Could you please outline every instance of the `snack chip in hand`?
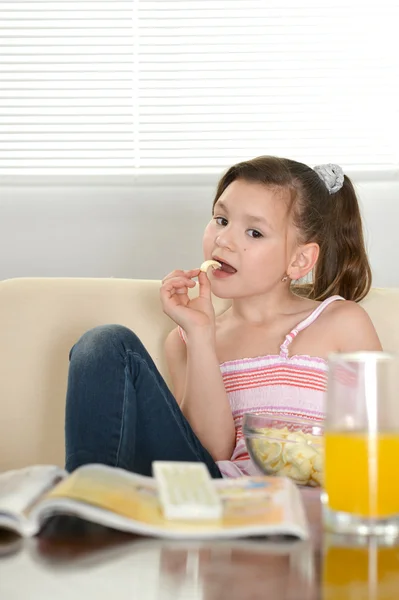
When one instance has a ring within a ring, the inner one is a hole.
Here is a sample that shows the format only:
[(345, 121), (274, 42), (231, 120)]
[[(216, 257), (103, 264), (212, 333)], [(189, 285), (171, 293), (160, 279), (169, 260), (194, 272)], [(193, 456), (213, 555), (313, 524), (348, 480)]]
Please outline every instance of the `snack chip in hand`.
[(213, 269), (220, 269), (222, 265), (221, 264), (221, 263), (215, 260), (205, 260), (207, 261), (203, 262), (199, 270), (206, 273), (211, 266)]

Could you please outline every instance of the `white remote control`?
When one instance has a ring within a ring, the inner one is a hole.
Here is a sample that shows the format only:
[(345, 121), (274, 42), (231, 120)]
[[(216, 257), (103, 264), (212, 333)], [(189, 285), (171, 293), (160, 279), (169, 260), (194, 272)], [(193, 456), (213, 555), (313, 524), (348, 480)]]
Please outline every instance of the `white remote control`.
[(222, 502), (212, 483), (212, 479), (207, 468), (204, 463), (154, 461), (152, 465), (153, 473), (158, 485), (160, 502), (166, 519), (195, 520), (215, 520), (221, 518), (223, 511)]

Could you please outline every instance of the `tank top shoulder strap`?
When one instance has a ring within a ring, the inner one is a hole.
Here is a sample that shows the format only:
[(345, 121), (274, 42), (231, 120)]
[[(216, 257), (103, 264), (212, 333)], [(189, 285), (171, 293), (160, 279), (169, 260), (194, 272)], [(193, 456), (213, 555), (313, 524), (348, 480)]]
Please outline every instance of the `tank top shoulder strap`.
[(178, 332), (181, 339), (185, 344), (187, 341), (186, 334), (184, 330), (179, 326), (178, 327)]
[(319, 305), (311, 314), (297, 325), (286, 337), (284, 342), (280, 347), (280, 356), (287, 358), (289, 350), (289, 346), (298, 334), (305, 329), (314, 322), (327, 307), (334, 302), (338, 300), (346, 300), (337, 294), (326, 299), (322, 302)]

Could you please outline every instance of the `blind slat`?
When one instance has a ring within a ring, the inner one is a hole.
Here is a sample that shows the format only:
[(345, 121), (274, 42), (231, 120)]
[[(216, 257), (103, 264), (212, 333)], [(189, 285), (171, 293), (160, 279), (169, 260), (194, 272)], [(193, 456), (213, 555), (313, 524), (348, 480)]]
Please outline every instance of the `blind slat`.
[(78, 157), (83, 151), (83, 158), (86, 151), (96, 154), (101, 151), (105, 155), (109, 154), (111, 155), (116, 152), (126, 153), (126, 156), (132, 156), (132, 152), (135, 148), (133, 141), (119, 141), (97, 140), (94, 147), (93, 141), (86, 142), (81, 140), (67, 141), (63, 140), (62, 142), (57, 140), (45, 142), (43, 140), (31, 142), (26, 141), (20, 142), (2, 142), (0, 136), (0, 157), (6, 156), (6, 152), (10, 152), (10, 158), (13, 158), (12, 153), (18, 153), (18, 156), (28, 156), (40, 158), (43, 155), (47, 155), (50, 151), (52, 156), (67, 154), (72, 152), (72, 156)]
[(92, 111), (88, 114), (83, 115), (79, 114), (71, 115), (64, 115), (61, 121), (58, 115), (49, 115), (47, 110), (46, 116), (40, 115), (7, 115), (0, 114), (0, 126), (4, 125), (8, 127), (16, 125), (28, 124), (32, 125), (47, 124), (51, 124), (57, 126), (57, 130), (64, 128), (65, 131), (69, 131), (71, 126), (91, 124), (97, 126), (101, 126), (113, 123), (124, 125), (125, 130), (130, 128), (134, 130), (131, 118), (126, 118), (126, 115), (106, 114), (98, 115), (94, 115)]
[[(0, 118), (0, 136), (11, 135), (11, 136), (20, 135), (26, 137), (33, 135), (35, 140), (40, 141), (43, 135), (55, 135), (57, 139), (63, 139), (67, 136), (73, 136), (73, 139), (79, 139), (83, 134), (88, 138), (92, 139), (93, 135), (98, 135), (100, 139), (107, 139), (111, 136), (124, 136), (133, 134), (133, 128), (132, 124), (125, 120), (121, 119), (118, 120), (109, 118), (105, 121), (91, 121), (87, 118), (80, 121), (74, 120), (70, 123), (59, 123), (43, 122), (43, 119), (37, 118), (33, 123), (26, 119), (22, 122), (22, 118), (18, 119), (18, 123), (12, 122), (7, 118)], [(67, 129), (64, 124), (68, 124)]]
[(73, 42), (80, 39), (83, 43), (87, 43), (92, 40), (97, 40), (97, 43), (101, 43), (101, 40), (105, 41), (116, 38), (131, 38), (132, 32), (132, 25), (127, 21), (123, 27), (116, 27), (112, 22), (107, 25), (103, 21), (100, 26), (95, 27), (86, 25), (78, 24), (68, 28), (63, 21), (58, 21), (58, 27), (52, 27), (48, 24), (42, 28), (36, 23), (29, 27), (23, 27), (19, 20), (16, 26), (0, 27), (2, 40), (11, 39), (17, 39), (23, 41), (31, 39), (42, 40), (44, 44), (46, 40), (57, 40), (58, 38)]
[[(133, 75), (131, 71), (122, 72), (118, 71), (106, 71), (76, 72), (68, 73), (57, 71), (46, 72), (40, 71), (22, 71), (16, 72), (11, 70), (0, 75), (0, 82), (3, 84), (10, 82), (15, 83), (15, 81), (24, 82), (36, 81), (37, 82), (58, 82), (56, 81), (69, 82), (91, 81), (101, 82), (105, 87), (101, 89), (107, 89), (110, 84), (106, 82), (115, 81), (127, 81), (132, 82)], [(130, 83), (130, 89), (132, 89), (132, 84)]]
[(115, 148), (123, 147), (125, 142), (131, 143), (132, 134), (128, 132), (121, 132), (108, 134), (104, 132), (100, 133), (93, 132), (79, 133), (73, 132), (60, 134), (55, 132), (54, 133), (40, 132), (31, 133), (27, 132), (22, 133), (18, 132), (4, 132), (0, 130), (0, 145), (3, 150), (9, 149), (34, 149), (38, 144), (42, 147), (58, 146), (67, 148), (69, 143), (71, 147), (80, 147), (84, 147), (84, 144), (92, 144), (92, 142), (110, 144), (110, 148), (114, 144)]
[(65, 11), (77, 10), (83, 10), (92, 11), (95, 7), (99, 10), (118, 11), (123, 10), (127, 11), (131, 10), (132, 6), (131, 0), (95, 0), (83, 1), (66, 0), (60, 1), (42, 0), (29, 0), (25, 1), (21, 0), (13, 0), (9, 2), (3, 1), (1, 3), (3, 11), (25, 12), (35, 7), (37, 14), (40, 10), (46, 12), (51, 11), (56, 11), (60, 14)]

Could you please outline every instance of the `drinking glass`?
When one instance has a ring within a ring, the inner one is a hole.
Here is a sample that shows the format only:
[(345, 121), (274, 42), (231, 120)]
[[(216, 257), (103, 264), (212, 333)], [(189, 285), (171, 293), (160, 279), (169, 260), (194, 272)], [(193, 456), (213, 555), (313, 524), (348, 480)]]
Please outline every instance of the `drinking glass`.
[(399, 361), (397, 356), (382, 352), (360, 352), (349, 354), (334, 354), (329, 357), (329, 364), (324, 438), (325, 450), (323, 509), (324, 528), (337, 533), (398, 535), (399, 529), (399, 395), (398, 389)]

